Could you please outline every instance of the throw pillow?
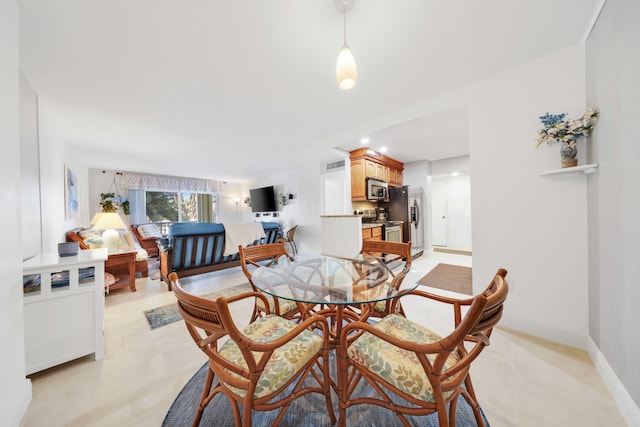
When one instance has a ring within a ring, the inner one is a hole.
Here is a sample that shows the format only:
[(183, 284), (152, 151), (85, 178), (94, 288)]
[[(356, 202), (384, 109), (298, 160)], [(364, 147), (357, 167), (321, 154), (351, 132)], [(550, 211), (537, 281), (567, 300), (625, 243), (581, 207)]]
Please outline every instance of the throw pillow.
[(142, 224), (137, 227), (138, 232), (142, 238), (161, 238), (162, 236), (161, 232), (159, 228), (156, 224)]
[(114, 284), (118, 281), (119, 281), (119, 277), (114, 276), (112, 273), (106, 272), (104, 273), (105, 281), (105, 288), (106, 288)]

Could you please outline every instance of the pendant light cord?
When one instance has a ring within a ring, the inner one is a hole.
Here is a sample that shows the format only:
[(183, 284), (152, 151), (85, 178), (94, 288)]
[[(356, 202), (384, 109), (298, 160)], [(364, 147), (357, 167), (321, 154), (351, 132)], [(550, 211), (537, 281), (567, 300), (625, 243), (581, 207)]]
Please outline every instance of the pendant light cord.
[(343, 3), (343, 20), (344, 38), (344, 45), (347, 45), (346, 40), (346, 0), (344, 0)]

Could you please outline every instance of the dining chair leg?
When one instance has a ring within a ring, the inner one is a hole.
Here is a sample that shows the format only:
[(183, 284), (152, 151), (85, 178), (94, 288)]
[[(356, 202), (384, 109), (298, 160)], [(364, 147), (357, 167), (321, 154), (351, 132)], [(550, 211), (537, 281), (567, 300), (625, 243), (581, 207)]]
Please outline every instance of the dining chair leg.
[(192, 427), (198, 427), (205, 408), (209, 402), (210, 399), (208, 399), (213, 381), (214, 377), (214, 373), (209, 366), (206, 380), (203, 389), (200, 402), (197, 409), (192, 425)]
[(481, 413), (480, 407), (477, 401), (474, 389), (472, 383), (470, 375), (467, 375), (467, 378), (465, 380), (465, 388), (461, 393), (473, 411), (476, 422), (479, 427), (484, 427), (485, 425), (484, 420)]

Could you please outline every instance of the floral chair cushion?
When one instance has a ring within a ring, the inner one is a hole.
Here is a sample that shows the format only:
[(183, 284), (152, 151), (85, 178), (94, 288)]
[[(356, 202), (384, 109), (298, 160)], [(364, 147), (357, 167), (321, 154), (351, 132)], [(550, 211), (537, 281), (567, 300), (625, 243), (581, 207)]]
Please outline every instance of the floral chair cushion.
[[(385, 312), (386, 308), (387, 300), (383, 300), (376, 302), (374, 308), (375, 311), (384, 312)], [(394, 297), (397, 293), (397, 291), (396, 289), (392, 289), (392, 294)]]
[[(306, 330), (286, 344), (275, 350), (271, 358), (267, 364), (258, 382), (253, 398), (256, 399), (267, 395), (281, 387), (288, 381), (310, 360), (322, 349), (323, 339), (318, 335), (310, 331)], [(295, 327), (294, 323), (276, 315), (267, 315), (251, 323), (243, 332), (249, 338), (258, 342), (271, 342), (285, 335)], [(219, 354), (226, 359), (246, 369), (247, 365), (237, 344), (230, 339), (219, 349)], [(244, 398), (246, 391), (229, 386), (233, 392)], [(258, 361), (262, 353), (254, 352), (254, 356)], [(229, 372), (230, 375), (241, 378), (239, 375)]]
[[(348, 356), (360, 365), (366, 368), (400, 390), (420, 400), (430, 402), (434, 401), (433, 393), (431, 385), (422, 366), (414, 353), (399, 348), (369, 333), (365, 333), (348, 348)], [(388, 334), (404, 340), (426, 344), (438, 341), (442, 338), (434, 332), (399, 315), (388, 315), (374, 327)], [(456, 364), (458, 357), (454, 351), (445, 364), (445, 370)], [(435, 357), (428, 356), (432, 363)], [(446, 398), (450, 393), (445, 393)]]
[[(278, 302), (280, 310), (280, 314), (282, 315), (290, 311), (297, 309), (297, 304), (293, 301), (288, 299), (278, 298)], [(273, 296), (263, 292), (263, 295), (267, 297), (269, 304), (270, 313), (275, 313), (275, 308), (273, 300)], [(294, 297), (291, 292), (288, 288), (283, 291), (278, 291), (278, 295), (288, 296)], [(260, 310), (264, 311), (265, 309), (262, 299), (258, 298), (256, 301), (256, 305)]]

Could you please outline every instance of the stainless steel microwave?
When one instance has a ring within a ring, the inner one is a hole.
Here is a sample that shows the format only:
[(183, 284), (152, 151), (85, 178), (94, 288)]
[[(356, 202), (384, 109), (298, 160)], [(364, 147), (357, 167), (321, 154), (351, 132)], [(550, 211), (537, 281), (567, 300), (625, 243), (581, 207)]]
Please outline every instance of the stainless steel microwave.
[(367, 178), (367, 200), (382, 200), (387, 199), (388, 195), (388, 189), (387, 182), (380, 180), (372, 178)]

